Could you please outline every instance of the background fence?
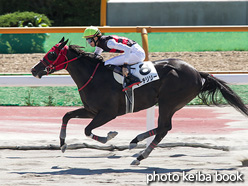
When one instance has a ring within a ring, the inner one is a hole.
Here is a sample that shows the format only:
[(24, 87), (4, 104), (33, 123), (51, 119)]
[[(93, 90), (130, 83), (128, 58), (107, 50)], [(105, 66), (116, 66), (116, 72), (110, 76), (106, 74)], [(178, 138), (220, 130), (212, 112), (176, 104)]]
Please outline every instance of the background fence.
[[(113, 32), (117, 33), (119, 32), (130, 33), (134, 32), (139, 33), (141, 33), (143, 47), (146, 53), (146, 60), (148, 60), (148, 33), (157, 32), (248, 32), (248, 26), (246, 25), (240, 25), (238, 26), (167, 26), (169, 27), (164, 26), (144, 27), (111, 27), (107, 26), (99, 27), (100, 31), (104, 33), (109, 32)], [(5, 34), (13, 34), (34, 33), (83, 33), (86, 28), (87, 27), (42, 27), (44, 28), (36, 27), (23, 28), (11, 27), (1, 27), (0, 29), (0, 33)]]

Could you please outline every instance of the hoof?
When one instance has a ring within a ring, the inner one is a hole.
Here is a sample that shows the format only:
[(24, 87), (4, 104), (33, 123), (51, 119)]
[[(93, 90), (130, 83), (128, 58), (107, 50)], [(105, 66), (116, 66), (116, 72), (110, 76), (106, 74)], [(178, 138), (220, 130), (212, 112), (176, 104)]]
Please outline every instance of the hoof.
[(108, 133), (107, 139), (108, 141), (114, 138), (118, 133), (119, 132), (113, 131), (112, 131)]
[(65, 143), (64, 145), (60, 147), (62, 152), (63, 154), (67, 148), (67, 144)]
[(130, 150), (135, 148), (136, 146), (137, 148), (137, 143), (130, 143), (129, 148)]
[(129, 165), (133, 165), (136, 166), (140, 165), (140, 161), (136, 159), (137, 160), (135, 160)]

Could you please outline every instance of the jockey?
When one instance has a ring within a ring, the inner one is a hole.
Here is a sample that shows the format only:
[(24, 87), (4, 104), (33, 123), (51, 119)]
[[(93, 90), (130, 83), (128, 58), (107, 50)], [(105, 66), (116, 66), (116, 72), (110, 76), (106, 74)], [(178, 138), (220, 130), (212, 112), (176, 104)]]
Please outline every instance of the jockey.
[[(138, 84), (141, 83), (140, 79), (135, 76), (131, 74), (130, 67), (130, 65), (137, 64), (135, 63), (142, 62), (145, 58), (145, 53), (143, 49), (139, 44), (134, 41), (124, 37), (122, 37), (111, 35), (107, 36), (103, 36), (98, 28), (92, 26), (87, 28), (86, 27), (83, 38), (86, 38), (87, 42), (93, 47), (96, 47), (94, 53), (94, 54), (99, 55), (104, 51), (106, 52), (123, 53), (125, 54), (121, 55), (112, 58), (106, 61), (105, 62), (104, 64), (107, 68), (112, 70), (118, 73), (122, 73), (125, 78), (125, 82), (123, 86), (124, 87), (123, 91), (125, 91), (133, 86)], [(123, 66), (121, 72), (121, 68), (118, 66)]]

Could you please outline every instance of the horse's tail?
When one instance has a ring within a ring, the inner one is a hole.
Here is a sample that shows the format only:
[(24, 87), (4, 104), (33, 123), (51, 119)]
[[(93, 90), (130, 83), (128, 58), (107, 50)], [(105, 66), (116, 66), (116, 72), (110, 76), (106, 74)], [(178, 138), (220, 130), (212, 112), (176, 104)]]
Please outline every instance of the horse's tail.
[(217, 93), (220, 92), (221, 92), (222, 95), (228, 103), (240, 112), (248, 116), (248, 109), (245, 105), (241, 99), (227, 84), (227, 83), (217, 78), (216, 78), (209, 74), (208, 73), (200, 72), (201, 77), (206, 80), (202, 87), (199, 97), (203, 102), (205, 104), (210, 105), (208, 104), (212, 103), (216, 105), (219, 105), (219, 101), (217, 97)]

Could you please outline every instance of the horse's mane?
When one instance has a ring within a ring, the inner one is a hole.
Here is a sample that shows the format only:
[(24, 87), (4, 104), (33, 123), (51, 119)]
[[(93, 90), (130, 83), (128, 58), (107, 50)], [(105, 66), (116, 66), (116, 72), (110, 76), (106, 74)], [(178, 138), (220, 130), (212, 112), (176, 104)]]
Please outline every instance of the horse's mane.
[(92, 53), (88, 52), (86, 52), (80, 48), (85, 48), (77, 45), (69, 45), (69, 50), (70, 50), (77, 54), (77, 55), (81, 55), (86, 58), (90, 58), (88, 59), (92, 61), (96, 61), (98, 64), (99, 62), (102, 63), (105, 61), (103, 61), (103, 57), (100, 55), (96, 55)]

